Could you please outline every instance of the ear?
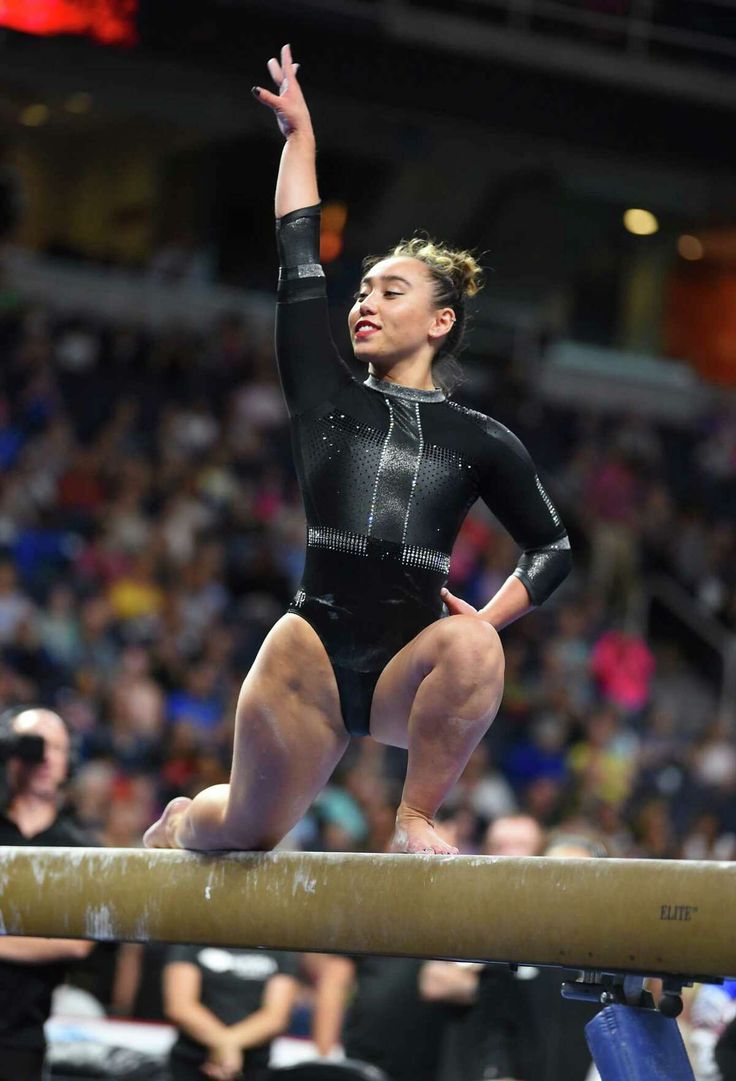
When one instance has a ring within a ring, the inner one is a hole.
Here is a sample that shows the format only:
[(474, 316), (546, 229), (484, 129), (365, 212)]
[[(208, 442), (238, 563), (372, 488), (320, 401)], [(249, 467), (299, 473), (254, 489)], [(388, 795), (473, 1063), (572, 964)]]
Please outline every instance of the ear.
[(456, 314), (452, 307), (445, 307), (436, 311), (428, 332), (430, 339), (439, 343), (439, 340), (445, 337), (452, 329), (456, 321)]

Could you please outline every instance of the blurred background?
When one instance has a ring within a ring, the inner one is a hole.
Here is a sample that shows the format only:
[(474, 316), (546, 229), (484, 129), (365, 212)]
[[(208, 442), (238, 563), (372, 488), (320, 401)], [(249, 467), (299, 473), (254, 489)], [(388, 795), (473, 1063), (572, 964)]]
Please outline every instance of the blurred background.
[[(316, 127), (324, 213), (322, 250), (340, 343), (361, 259), (419, 228), (482, 253), (488, 284), (477, 300), (458, 400), (495, 416), (524, 439), (571, 532), (575, 572), (545, 608), (504, 632), (508, 685), (500, 714), (447, 804), (445, 828), (464, 853), (489, 851), (488, 830), (497, 819), (524, 812), (547, 830), (562, 828), (599, 839), (613, 856), (736, 859), (736, 348), (736, 2), (730, 0), (199, 0), (6, 1), (0, 12), (0, 709), (37, 699), (59, 710), (78, 737), (82, 753), (67, 793), (76, 820), (103, 845), (134, 846), (168, 797), (227, 780), (236, 692), (264, 637), (297, 588), (303, 559), (304, 526), (272, 351), (275, 263), (272, 199), (281, 141), (271, 116), (249, 94), (284, 41), (291, 41)], [(285, 845), (302, 849), (380, 851), (388, 841), (404, 768), (402, 752), (355, 741), (333, 781)], [(453, 555), (450, 588), (476, 605), (485, 603), (515, 565), (515, 548), (482, 505), (469, 515)], [(97, 950), (76, 977), (112, 1008)], [(314, 964), (304, 963), (302, 1028), (307, 1032)], [(142, 1004), (119, 994), (112, 1012), (146, 1015)], [(153, 960), (138, 985), (152, 989), (159, 976)]]

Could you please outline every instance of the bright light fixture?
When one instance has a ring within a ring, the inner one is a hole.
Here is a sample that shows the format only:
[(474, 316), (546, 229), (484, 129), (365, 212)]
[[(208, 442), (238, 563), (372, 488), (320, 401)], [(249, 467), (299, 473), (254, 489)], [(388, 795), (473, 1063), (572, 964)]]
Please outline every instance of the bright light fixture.
[(639, 208), (630, 208), (624, 213), (623, 220), (626, 229), (633, 234), (642, 236), (651, 235), (657, 232), (659, 228), (659, 224), (656, 217), (649, 211)]

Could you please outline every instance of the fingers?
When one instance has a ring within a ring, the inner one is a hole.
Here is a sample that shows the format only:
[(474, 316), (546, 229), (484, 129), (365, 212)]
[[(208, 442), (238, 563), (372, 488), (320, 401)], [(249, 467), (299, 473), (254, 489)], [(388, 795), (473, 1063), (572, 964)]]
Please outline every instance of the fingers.
[(461, 598), (454, 596), (446, 587), (441, 590), (441, 597), (451, 615), (458, 614), (472, 614), (477, 615), (477, 610), (467, 602)]
[(280, 101), (279, 96), (272, 93), (260, 87), (253, 87), (252, 90), (253, 96), (257, 98), (259, 101), (273, 109), (278, 109), (280, 106)]
[(267, 67), (273, 81), (279, 89), (285, 78), (285, 70), (276, 58), (272, 58), (267, 62)]
[(294, 66), (290, 44), (286, 44), (282, 47), (281, 54), (281, 63), (282, 69), (287, 76), (291, 74)]
[(294, 64), (290, 45), (286, 44), (281, 48), (280, 61), (275, 58), (271, 58), (266, 65), (275, 85), (283, 92), (284, 84), (288, 84), (289, 79), (296, 76), (299, 68), (299, 64)]

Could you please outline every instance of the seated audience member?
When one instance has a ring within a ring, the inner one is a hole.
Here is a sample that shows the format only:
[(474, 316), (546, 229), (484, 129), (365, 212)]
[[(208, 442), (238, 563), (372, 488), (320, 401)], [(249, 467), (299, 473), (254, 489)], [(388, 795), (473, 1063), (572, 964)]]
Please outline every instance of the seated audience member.
[[(448, 1011), (436, 1076), (438, 1081), (474, 1081), (484, 1079), (530, 1079), (529, 1038), (526, 1002), (519, 984), (510, 970), (501, 966), (437, 961), (422, 964), (419, 984), (421, 995), (427, 1002), (444, 1003)], [(498, 817), (489, 825), (484, 838), (483, 850), (486, 855), (522, 857), (538, 856), (544, 845), (544, 831), (536, 819), (526, 813)]]
[(437, 1081), (500, 1081), (535, 1080), (530, 1072), (529, 1031), (525, 1000), (518, 982), (509, 968), (499, 965), (436, 961), (423, 964), (420, 977), (420, 991), (426, 1002), (444, 1003), (448, 1011), (436, 1076)]
[(368, 957), (352, 958), (335, 956), (323, 958), (322, 970), (317, 979), (313, 1023), (313, 1038), (321, 1055), (333, 1055), (341, 1043), (348, 1059), (368, 1063), (384, 1071), (392, 1081), (434, 1081), (439, 1056), (443, 1026), (447, 1012), (444, 1005), (425, 1001), (420, 997), (418, 979), (423, 963), (418, 959), (390, 957)]
[[(584, 1026), (601, 1007), (561, 999), (560, 988), (564, 978), (559, 970), (522, 966), (514, 973), (502, 966), (435, 961), (425, 963), (420, 978), (420, 990), (425, 999), (455, 1007), (455, 1016), (446, 1024), (437, 1081), (481, 1081), (487, 1078), (510, 1081), (586, 1081), (592, 1063), (584, 1035)], [(513, 856), (530, 856), (543, 835), (535, 820), (524, 815), (494, 822), (486, 839), (486, 853)], [(559, 834), (551, 836), (544, 854), (558, 858), (588, 858), (607, 854), (600, 843), (583, 836)]]
[[(533, 1053), (530, 1077), (531, 1081), (590, 1081), (598, 1076), (591, 1064), (591, 1056), (585, 1038), (584, 1027), (602, 1008), (600, 1004), (566, 1000), (561, 997), (561, 985), (565, 977), (559, 969), (527, 967), (518, 969), (517, 977), (525, 998), (529, 1040)], [(608, 855), (604, 845), (598, 840), (583, 834), (559, 832), (550, 836), (544, 856), (558, 858), (600, 858)]]
[(513, 814), (499, 817), (489, 824), (484, 839), (483, 854), (488, 855), (522, 857), (539, 856), (543, 850), (545, 842), (544, 827), (530, 814)]
[(178, 1037), (171, 1051), (170, 1066), (172, 1081), (202, 1081), (203, 1075), (218, 1081), (231, 1081), (236, 1078), (251, 1081), (266, 1081), (271, 1043), (275, 1037), (287, 1030), (298, 987), (296, 976), (296, 960), (293, 955), (278, 952), (198, 946), (177, 946), (170, 949), (163, 972), (164, 1007), (166, 1016), (178, 1028)]

